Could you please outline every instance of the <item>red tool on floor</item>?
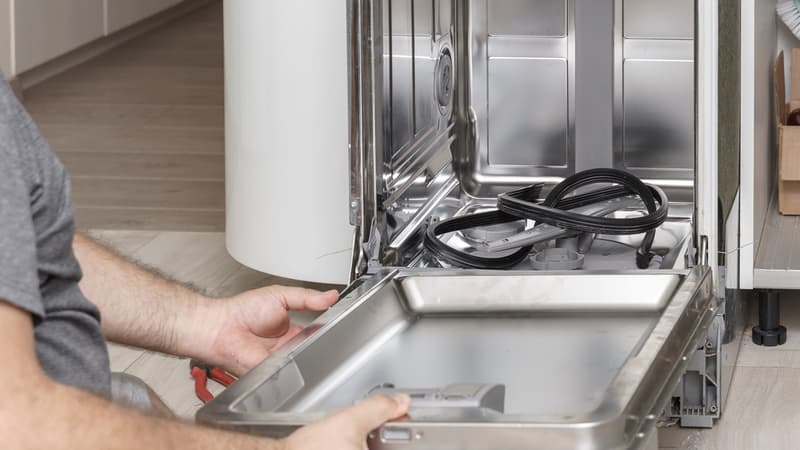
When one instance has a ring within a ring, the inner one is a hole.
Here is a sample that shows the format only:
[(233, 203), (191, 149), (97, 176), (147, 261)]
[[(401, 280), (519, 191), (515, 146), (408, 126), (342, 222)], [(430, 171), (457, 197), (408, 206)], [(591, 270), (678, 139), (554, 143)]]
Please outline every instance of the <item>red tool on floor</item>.
[(221, 368), (213, 367), (199, 361), (192, 359), (190, 362), (190, 373), (195, 382), (195, 392), (198, 398), (205, 403), (211, 401), (215, 396), (208, 390), (207, 385), (209, 379), (216, 381), (226, 387), (234, 383), (237, 379)]

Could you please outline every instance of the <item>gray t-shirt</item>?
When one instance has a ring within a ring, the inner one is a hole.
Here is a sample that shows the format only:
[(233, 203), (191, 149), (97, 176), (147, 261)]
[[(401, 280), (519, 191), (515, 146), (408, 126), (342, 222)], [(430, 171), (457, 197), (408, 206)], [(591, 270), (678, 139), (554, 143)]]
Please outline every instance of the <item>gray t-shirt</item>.
[(36, 352), (41, 366), (54, 380), (105, 395), (110, 391), (110, 374), (108, 353), (101, 329), (98, 309), (86, 299), (78, 287), (81, 271), (72, 249), (74, 226), (70, 200), (70, 183), (64, 168), (42, 137), (30, 117), (18, 101), (5, 81), (0, 81), (0, 299), (30, 312), (34, 321)]

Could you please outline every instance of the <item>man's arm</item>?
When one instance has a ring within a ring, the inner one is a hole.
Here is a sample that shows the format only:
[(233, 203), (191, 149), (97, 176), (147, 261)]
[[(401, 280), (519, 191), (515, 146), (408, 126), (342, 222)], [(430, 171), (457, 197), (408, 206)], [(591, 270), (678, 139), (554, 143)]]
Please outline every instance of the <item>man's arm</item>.
[(0, 359), (5, 370), (0, 370), (0, 384), (3, 388), (3, 399), (0, 403), (0, 434), (3, 440), (3, 447), (24, 450), (47, 448), (52, 450), (125, 448), (170, 449), (221, 449), (304, 450), (315, 449), (338, 450), (359, 450), (365, 448), (366, 434), (387, 420), (404, 415), (410, 406), (410, 399), (406, 397), (393, 400), (387, 397), (374, 397), (296, 433), (285, 440), (279, 441), (159, 419), (117, 406), (106, 400), (75, 388), (59, 384), (49, 379), (42, 370), (35, 356), (31, 314), (0, 300)]
[(76, 233), (74, 244), (74, 250), (85, 275), (79, 285), (87, 298), (98, 306), (101, 312), (103, 331), (110, 340), (181, 356), (190, 356), (224, 368), (235, 374), (244, 373), (262, 361), (272, 351), (299, 333), (301, 327), (291, 324), (287, 311), (308, 309), (321, 311), (326, 309), (339, 298), (336, 290), (323, 293), (307, 289), (273, 286), (247, 292), (226, 299), (212, 299), (174, 282), (165, 279), (118, 256), (86, 237)]
[(73, 244), (73, 248), (84, 275), (79, 285), (85, 296), (100, 308), (102, 329), (108, 339), (116, 342), (181, 356), (191, 356), (181, 344), (194, 337), (190, 335), (197, 324), (195, 318), (204, 315), (204, 311), (209, 308), (211, 299), (180, 284), (165, 279), (116, 255), (83, 235), (76, 233)]
[(164, 421), (116, 406), (106, 400), (83, 391), (54, 382), (44, 374), (35, 356), (31, 314), (0, 300), (0, 359), (4, 368), (0, 373), (0, 384), (3, 388), (3, 400), (0, 404), (0, 431), (4, 447), (19, 449), (68, 449), (81, 448), (90, 449), (123, 448), (172, 449), (181, 448), (204, 449), (232, 448), (251, 449), (284, 449), (282, 442), (267, 440), (239, 434), (197, 427), (176, 422)]

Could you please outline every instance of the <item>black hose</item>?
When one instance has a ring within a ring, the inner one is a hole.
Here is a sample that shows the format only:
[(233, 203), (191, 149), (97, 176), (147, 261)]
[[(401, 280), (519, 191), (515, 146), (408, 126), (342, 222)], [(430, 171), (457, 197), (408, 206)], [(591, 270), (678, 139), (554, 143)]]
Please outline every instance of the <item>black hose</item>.
[[(445, 220), (431, 224), (426, 231), (424, 245), (429, 252), (436, 257), (461, 267), (485, 269), (509, 269), (522, 262), (530, 253), (532, 246), (524, 246), (511, 254), (497, 257), (479, 256), (456, 249), (443, 242), (437, 237), (452, 232), (482, 226), (507, 223), (521, 219), (498, 210), (488, 212), (472, 214)], [(536, 200), (539, 196), (543, 187), (541, 183), (517, 191), (520, 198)]]
[[(508, 269), (520, 263), (530, 254), (533, 246), (525, 246), (508, 255), (497, 257), (479, 256), (453, 248), (441, 241), (438, 236), (455, 231), (476, 227), (527, 219), (574, 231), (601, 234), (626, 235), (646, 233), (636, 255), (637, 268), (646, 269), (654, 255), (651, 250), (657, 228), (666, 220), (668, 213), (668, 200), (664, 191), (655, 186), (645, 184), (637, 177), (625, 171), (614, 169), (591, 169), (570, 176), (553, 188), (543, 202), (536, 203), (543, 186), (539, 184), (498, 195), (498, 210), (454, 218), (431, 224), (425, 233), (424, 247), (438, 258), (462, 267), (490, 269)], [(635, 194), (642, 200), (648, 212), (647, 216), (624, 219), (589, 216), (568, 211), (583, 206)], [(579, 188), (598, 183), (610, 183), (616, 185), (582, 194), (567, 196)]]

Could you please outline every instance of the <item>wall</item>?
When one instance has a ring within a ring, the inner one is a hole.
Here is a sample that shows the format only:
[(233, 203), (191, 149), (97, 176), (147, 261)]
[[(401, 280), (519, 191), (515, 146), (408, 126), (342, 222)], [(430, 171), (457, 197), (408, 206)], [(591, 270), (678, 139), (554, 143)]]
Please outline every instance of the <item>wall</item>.
[(9, 78), (14, 74), (12, 44), (13, 46), (12, 10), (12, 4), (13, 0), (0, 0), (0, 68), (5, 75)]

